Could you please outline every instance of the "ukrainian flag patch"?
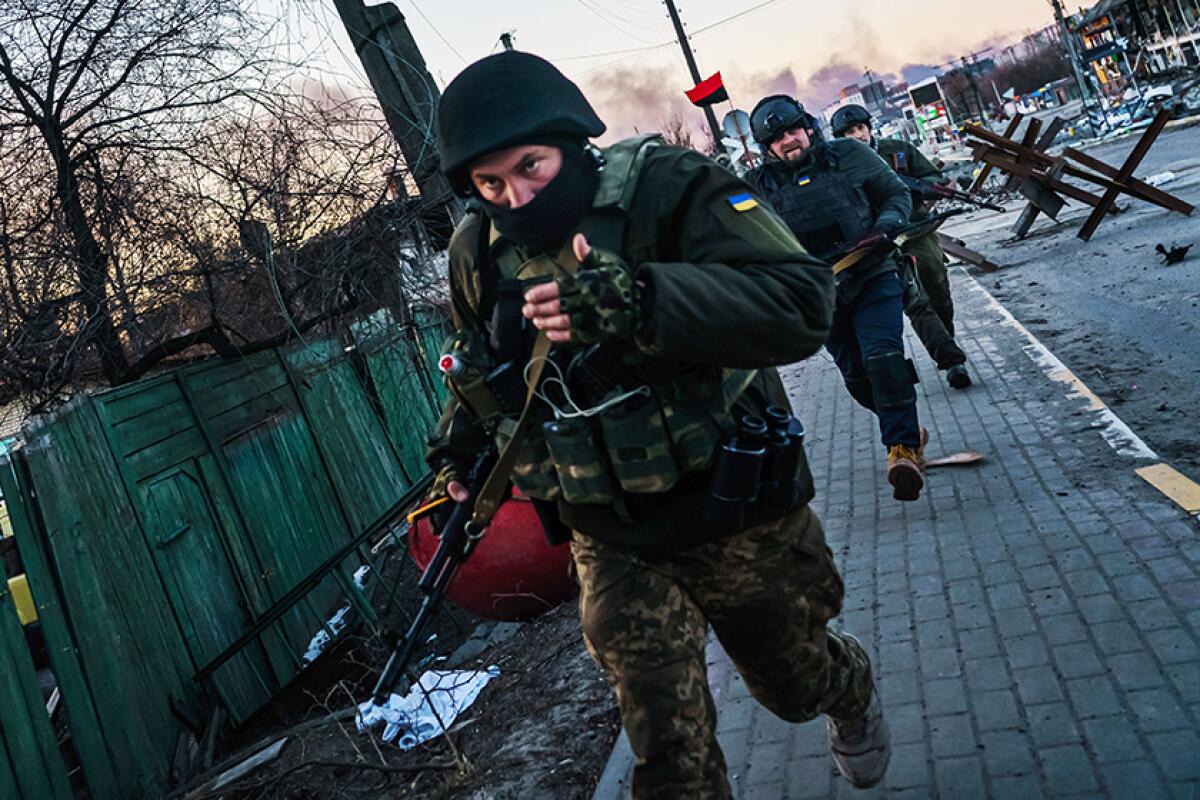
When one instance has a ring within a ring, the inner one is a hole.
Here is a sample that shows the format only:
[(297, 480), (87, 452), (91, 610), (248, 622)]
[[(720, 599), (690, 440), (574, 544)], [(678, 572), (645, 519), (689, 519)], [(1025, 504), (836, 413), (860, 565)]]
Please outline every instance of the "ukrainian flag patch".
[(801, 178), (797, 182), (797, 187), (803, 187), (811, 183), (811, 177), (806, 176)]
[(727, 199), (734, 210), (741, 212), (747, 211), (757, 207), (759, 203), (748, 193), (729, 196)]

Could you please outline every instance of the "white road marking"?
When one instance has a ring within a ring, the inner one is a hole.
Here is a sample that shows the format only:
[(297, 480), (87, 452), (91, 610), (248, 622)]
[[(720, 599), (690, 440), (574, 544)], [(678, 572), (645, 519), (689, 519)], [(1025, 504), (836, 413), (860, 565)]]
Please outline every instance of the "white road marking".
[(1094, 413), (1100, 425), (1098, 429), (1105, 440), (1117, 453), (1123, 456), (1157, 461), (1160, 457), (1058, 358), (1023, 325), (973, 277), (961, 267), (956, 267), (969, 281), (968, 285), (971, 290), (981, 294), (988, 307), (1001, 317), (1004, 324), (1019, 332), (1026, 340), (1024, 351), (1043, 371), (1052, 381), (1065, 385), (1069, 390), (1068, 396), (1080, 398), (1088, 410)]

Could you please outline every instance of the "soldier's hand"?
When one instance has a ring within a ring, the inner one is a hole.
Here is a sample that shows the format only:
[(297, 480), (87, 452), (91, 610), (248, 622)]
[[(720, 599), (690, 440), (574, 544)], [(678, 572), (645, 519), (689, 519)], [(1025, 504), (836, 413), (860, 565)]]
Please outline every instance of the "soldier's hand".
[(431, 500), (447, 495), (451, 500), (460, 503), (470, 498), (469, 491), (459, 478), (463, 468), (451, 458), (446, 458), (445, 463), (435, 470), (434, 478), (431, 487), (429, 496)]
[(560, 306), (560, 288), (557, 282), (548, 282), (533, 286), (525, 294), (525, 304), (522, 309), (523, 315), (532, 321), (537, 329), (546, 331), (548, 338), (554, 342), (569, 342), (571, 337), (570, 317), (562, 312)]
[(607, 250), (592, 248), (582, 234), (577, 234), (572, 242), (575, 255), (582, 265), (576, 274), (558, 279), (557, 310), (567, 318), (566, 333), (570, 342), (584, 344), (631, 337), (637, 330), (641, 318), (640, 296), (641, 289), (635, 281), (631, 270), (620, 256)]

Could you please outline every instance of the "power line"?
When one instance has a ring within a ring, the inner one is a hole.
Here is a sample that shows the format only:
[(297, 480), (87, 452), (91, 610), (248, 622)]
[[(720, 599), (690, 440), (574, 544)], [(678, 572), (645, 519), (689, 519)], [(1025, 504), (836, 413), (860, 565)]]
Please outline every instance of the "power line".
[(627, 55), (622, 56), (612, 61), (606, 62), (597, 66), (591, 67), (581, 72), (576, 73), (576, 77), (582, 77), (593, 73), (598, 72), (625, 62), (638, 59), (654, 50), (660, 49), (663, 47), (676, 44), (672, 41), (663, 44), (639, 50)]
[(617, 55), (623, 55), (633, 53), (647, 52), (675, 43), (672, 41), (667, 41), (659, 44), (640, 47), (594, 53), (547, 59), (553, 62), (558, 62), (580, 60)]
[(651, 42), (632, 33), (620, 26), (597, 8), (585, 0), (577, 0), (578, 4), (580, 5), (614, 29), (628, 37), (646, 44), (652, 44)]
[(757, 11), (775, 3), (779, 2), (779, 0), (766, 0), (754, 6), (697, 29), (689, 31), (689, 35), (696, 35)]
[(645, 21), (634, 20), (616, 13), (611, 9), (599, 3), (595, 3), (598, 10), (610, 17), (647, 31), (656, 32), (655, 26), (650, 25)]
[(468, 59), (460, 52), (453, 45), (440, 31), (437, 27), (424, 13), (414, 0), (410, 0), (410, 4), (430, 27), (438, 38), (465, 64), (469, 63)]
[[(631, 48), (547, 59), (555, 63), (578, 60), (583, 60), (614, 55), (624, 55), (648, 52), (665, 47), (677, 44), (677, 40), (671, 39), (655, 44), (648, 44), (643, 47)], [(766, 0), (759, 4), (689, 32), (689, 38), (700, 33), (706, 32), (726, 23), (747, 15), (780, 1), (781, 0)], [(623, 58), (618, 61), (629, 60)]]

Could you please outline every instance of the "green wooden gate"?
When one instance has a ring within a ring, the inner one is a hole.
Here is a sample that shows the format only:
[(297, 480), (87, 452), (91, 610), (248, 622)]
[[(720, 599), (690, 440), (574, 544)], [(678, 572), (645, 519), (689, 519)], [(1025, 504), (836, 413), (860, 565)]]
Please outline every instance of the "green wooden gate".
[[(0, 487), (10, 502), (15, 532), (89, 788), (96, 798), (155, 797), (166, 792), (178, 735), (187, 727), (202, 729), (214, 701), (237, 723), (245, 720), (292, 680), (306, 664), (305, 651), (336, 610), (348, 603), (373, 625), (370, 602), (352, 575), (370, 559), (363, 548), (347, 547), (357, 533), (396, 504), (425, 472), (421, 454), (442, 398), (429, 364), (442, 333), (437, 318), (403, 329), (382, 313), (352, 328), (350, 340), (315, 341), (234, 361), (215, 359), (120, 388), (80, 397), (25, 430), (25, 444), (0, 463)], [(252, 629), (256, 634), (198, 682), (195, 675)], [(259, 623), (300, 585), (306, 588), (300, 601)], [(336, 567), (309, 584), (308, 576), (343, 550)]]

